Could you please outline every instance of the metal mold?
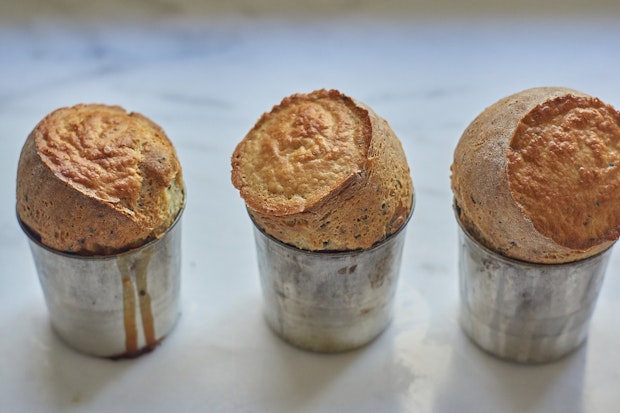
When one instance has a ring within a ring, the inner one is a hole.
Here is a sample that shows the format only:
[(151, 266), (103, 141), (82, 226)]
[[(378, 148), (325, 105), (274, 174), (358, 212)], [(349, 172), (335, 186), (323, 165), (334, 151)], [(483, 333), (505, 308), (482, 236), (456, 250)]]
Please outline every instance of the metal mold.
[(538, 264), (519, 261), (502, 256), (481, 245), (459, 224), (460, 323), (467, 335), (482, 349), (498, 357), (521, 363), (543, 363), (557, 360), (579, 348), (587, 338), (589, 324), (603, 281), (612, 248), (584, 260), (563, 264)]
[(264, 301), (264, 309), (267, 323), (276, 334), (292, 345), (315, 352), (339, 352), (354, 349), (366, 344), (382, 333), (391, 320), (394, 297), (396, 292), (403, 247), (405, 239), (405, 225), (398, 232), (369, 249), (338, 252), (315, 252), (299, 249), (276, 240), (255, 225), (254, 229), (259, 269)]
[(107, 256), (82, 256), (56, 251), (45, 246), (22, 224), (22, 228), (27, 235), (53, 328), (60, 338), (71, 347), (83, 353), (101, 357), (117, 358), (134, 357), (154, 349), (172, 330), (180, 314), (181, 250), (181, 212), (174, 223), (162, 237), (130, 251)]

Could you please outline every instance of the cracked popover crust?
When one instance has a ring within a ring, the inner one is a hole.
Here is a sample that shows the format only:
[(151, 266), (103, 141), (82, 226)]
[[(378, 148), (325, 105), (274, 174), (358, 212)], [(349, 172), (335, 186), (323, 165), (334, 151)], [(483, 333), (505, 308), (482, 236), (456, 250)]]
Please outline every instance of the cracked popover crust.
[(456, 147), (451, 172), (451, 180), (458, 216), (465, 229), (486, 247), (511, 258), (536, 263), (563, 263), (584, 259), (608, 248), (617, 240), (620, 230), (620, 113), (598, 99), (571, 89), (556, 87), (541, 87), (525, 90), (500, 100), (483, 111), (466, 129)]
[(413, 208), (413, 187), (409, 168), (401, 143), (388, 124), (367, 106), (334, 90), (318, 90), (308, 94), (295, 94), (286, 98), (269, 112), (262, 115), (255, 125), (237, 146), (232, 156), (232, 183), (240, 192), (255, 223), (267, 233), (280, 241), (305, 250), (318, 251), (342, 251), (368, 248), (400, 229), (407, 221)]
[(17, 177), (17, 214), (23, 225), (45, 245), (55, 250), (83, 255), (109, 255), (137, 247), (163, 235), (176, 218), (184, 204), (184, 187), (180, 163), (173, 145), (161, 127), (139, 113), (128, 113), (120, 107), (97, 104), (80, 104), (55, 110), (38, 123), (25, 142), (19, 161)]

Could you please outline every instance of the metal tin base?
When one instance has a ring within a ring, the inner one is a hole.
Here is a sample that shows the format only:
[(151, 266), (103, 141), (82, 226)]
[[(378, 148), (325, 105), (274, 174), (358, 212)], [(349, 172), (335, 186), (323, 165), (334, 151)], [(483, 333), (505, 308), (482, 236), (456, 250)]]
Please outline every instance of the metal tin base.
[(554, 361), (576, 350), (586, 340), (590, 319), (596, 303), (612, 248), (600, 254), (581, 261), (564, 264), (535, 264), (509, 259), (483, 247), (459, 225), (459, 271), (461, 304), (460, 322), (467, 335), (481, 348), (498, 357), (522, 363), (542, 363)]
[(63, 341), (76, 350), (90, 355), (113, 358), (134, 357), (154, 349), (173, 328), (179, 316), (181, 249), (181, 226), (179, 217), (164, 236), (141, 247), (119, 254), (107, 256), (80, 256), (55, 251), (43, 245), (29, 233), (28, 228), (22, 227), (29, 237), (31, 249), (53, 328)]
[(284, 340), (298, 347), (315, 352), (339, 352), (357, 348), (371, 341), (385, 329), (391, 319), (394, 297), (396, 290), (405, 235), (404, 227), (398, 232), (379, 244), (367, 250), (336, 252), (310, 252), (285, 244), (271, 237), (255, 226), (255, 237), (266, 319), (270, 327)]

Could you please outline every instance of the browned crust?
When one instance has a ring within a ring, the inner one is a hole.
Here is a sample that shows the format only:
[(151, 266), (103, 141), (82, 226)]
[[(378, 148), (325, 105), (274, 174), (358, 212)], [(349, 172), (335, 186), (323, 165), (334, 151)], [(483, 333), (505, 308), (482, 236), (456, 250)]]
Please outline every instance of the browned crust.
[[(582, 132), (564, 125), (564, 130), (551, 122), (560, 122), (569, 108), (601, 109), (612, 111), (616, 121), (610, 128), (617, 130), (620, 117), (616, 111), (594, 98), (572, 89), (553, 87), (529, 89), (502, 99), (485, 110), (466, 128), (455, 150), (451, 181), (459, 216), (465, 228), (483, 244), (489, 248), (512, 258), (535, 263), (561, 263), (584, 259), (608, 248), (617, 239), (620, 217), (613, 202), (600, 203), (606, 188), (616, 187), (620, 179), (618, 174), (604, 176), (592, 174), (589, 180), (569, 179), (560, 171), (566, 171), (566, 165), (574, 162), (574, 152), (551, 149), (563, 141), (576, 141), (585, 139)], [(584, 156), (582, 152), (579, 159), (585, 169), (591, 169), (598, 160), (592, 154)], [(611, 139), (614, 147), (620, 144), (617, 132), (605, 133), (604, 139)], [(582, 217), (596, 217), (590, 228), (584, 227)], [(563, 205), (572, 192), (573, 208)], [(574, 143), (574, 147), (583, 151), (583, 144)], [(544, 135), (533, 139), (536, 132)], [(560, 116), (559, 120), (553, 117), (553, 113)], [(613, 158), (618, 154), (614, 148)]]
[[(269, 234), (286, 243), (308, 250), (351, 250), (369, 247), (400, 229), (407, 220), (413, 207), (413, 188), (408, 165), (400, 142), (385, 120), (377, 116), (369, 107), (334, 90), (319, 90), (308, 94), (296, 94), (286, 98), (270, 112), (263, 115), (237, 147), (232, 157), (232, 182), (239, 190), (255, 223)], [(281, 147), (283, 143), (297, 147), (302, 141), (305, 149), (311, 149), (320, 141), (324, 151), (308, 151), (293, 165), (288, 165), (284, 158), (290, 159), (290, 155), (267, 156), (260, 148)], [(264, 182), (274, 177), (288, 197), (278, 196)], [(320, 165), (321, 185), (305, 185), (310, 180), (316, 183), (314, 165)], [(256, 165), (267, 165), (266, 177), (256, 173)], [(299, 120), (304, 120), (297, 127), (310, 133), (299, 134), (297, 129), (289, 127)], [(307, 116), (299, 116), (304, 110)], [(345, 142), (337, 142), (344, 137)]]
[[(320, 90), (311, 95), (297, 94), (287, 97), (269, 113), (264, 113), (234, 152), (232, 158), (232, 182), (251, 209), (259, 213), (280, 216), (298, 213), (334, 196), (345, 187), (360, 179), (360, 164), (367, 158), (371, 136), (371, 126), (366, 111), (355, 105), (353, 100), (334, 91)], [(331, 172), (333, 168), (342, 169), (337, 173)], [(343, 139), (337, 136), (350, 134)], [(341, 128), (344, 122), (350, 123)], [(353, 138), (358, 143), (354, 146)]]
[(107, 255), (138, 246), (162, 235), (174, 220), (183, 205), (183, 184), (180, 164), (174, 148), (162, 129), (144, 116), (136, 113), (127, 113), (121, 107), (93, 104), (82, 104), (67, 108), (61, 108), (47, 115), (34, 129), (24, 144), (19, 161), (17, 177), (17, 212), (20, 219), (44, 245), (59, 251), (88, 255)]

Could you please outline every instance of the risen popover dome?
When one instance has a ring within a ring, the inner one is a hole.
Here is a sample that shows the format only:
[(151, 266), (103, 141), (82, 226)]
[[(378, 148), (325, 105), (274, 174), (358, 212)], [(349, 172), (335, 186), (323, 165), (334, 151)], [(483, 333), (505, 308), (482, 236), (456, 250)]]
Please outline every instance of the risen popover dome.
[(451, 177), (456, 206), (462, 224), (477, 240), (490, 249), (512, 258), (535, 263), (561, 263), (584, 259), (606, 249), (617, 240), (620, 229), (620, 113), (598, 99), (571, 89), (555, 87), (542, 87), (526, 90), (500, 100), (481, 113), (465, 130), (455, 150)]
[(137, 113), (128, 113), (120, 107), (97, 104), (81, 104), (71, 107), (58, 109), (45, 117), (28, 136), (20, 156), (17, 178), (17, 211), (19, 219), (45, 245), (55, 250), (84, 255), (105, 255), (119, 252), (139, 246), (164, 234), (184, 206), (184, 189), (180, 164), (173, 146), (163, 130), (149, 119)]
[(406, 222), (413, 208), (413, 188), (408, 165), (400, 142), (387, 123), (365, 105), (346, 96), (335, 90), (319, 90), (308, 94), (296, 94), (286, 98), (269, 112), (264, 114), (236, 148), (232, 157), (232, 182), (246, 202), (250, 214), (256, 224), (276, 239), (305, 250), (353, 250), (369, 247), (401, 228)]

